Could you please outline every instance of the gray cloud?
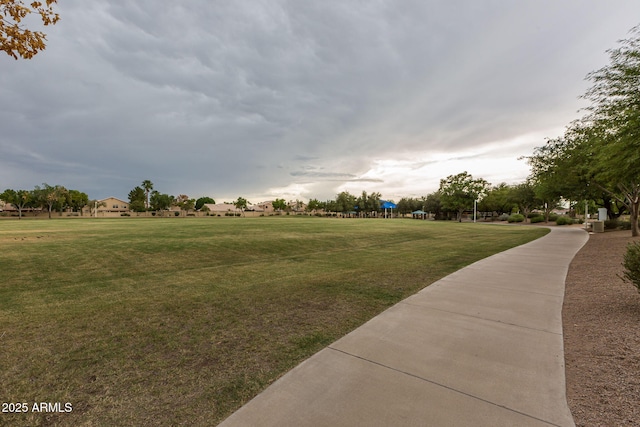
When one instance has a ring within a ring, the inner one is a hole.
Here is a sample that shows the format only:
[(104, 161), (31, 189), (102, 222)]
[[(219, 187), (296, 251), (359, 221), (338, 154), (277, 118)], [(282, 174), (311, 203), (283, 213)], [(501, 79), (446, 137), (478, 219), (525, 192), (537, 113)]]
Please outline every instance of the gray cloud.
[[(178, 2), (157, 0), (94, 2), (66, 1), (59, 4), (62, 21), (48, 30), (48, 48), (31, 61), (0, 60), (0, 188), (30, 188), (45, 181), (87, 191), (91, 197), (124, 196), (144, 179), (151, 179), (162, 192), (231, 199), (240, 195), (259, 197), (282, 191), (302, 191), (304, 197), (327, 198), (347, 184), (379, 184), (383, 193), (416, 193), (414, 173), (438, 166), (433, 153), (453, 153), (448, 157), (477, 162), (497, 157), (487, 146), (501, 142), (515, 156), (545, 142), (536, 135), (561, 131), (583, 105), (577, 98), (588, 87), (582, 77), (608, 62), (605, 52), (635, 24), (640, 4), (631, 0), (615, 0), (606, 4), (580, 1), (457, 2), (409, 0), (365, 2), (339, 1), (317, 2), (278, 1), (216, 2), (197, 0)], [(405, 161), (407, 179), (372, 176), (376, 163), (393, 159)], [(429, 176), (422, 183), (425, 192), (438, 180)], [(504, 170), (501, 176), (524, 176), (522, 171)], [(539, 138), (521, 141), (529, 134)]]

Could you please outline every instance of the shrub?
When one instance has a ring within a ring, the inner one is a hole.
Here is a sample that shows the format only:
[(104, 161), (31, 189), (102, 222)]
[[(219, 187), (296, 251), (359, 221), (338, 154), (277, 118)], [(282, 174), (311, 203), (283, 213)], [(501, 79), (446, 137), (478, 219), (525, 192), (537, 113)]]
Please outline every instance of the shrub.
[(573, 219), (570, 218), (566, 216), (559, 216), (561, 217), (557, 217), (556, 221), (555, 221), (557, 225), (569, 225), (574, 223)]
[(549, 217), (549, 221), (557, 221), (558, 217), (559, 217), (558, 215), (554, 213), (550, 213)]
[(509, 216), (507, 220), (509, 223), (518, 222), (523, 222), (525, 218), (522, 214), (513, 214)]
[(624, 230), (631, 230), (631, 222), (629, 221), (621, 221), (619, 224), (621, 229)]
[(625, 281), (632, 283), (638, 290), (640, 293), (640, 242), (636, 242), (634, 243), (630, 243), (627, 247), (627, 251), (624, 256), (623, 267), (624, 265), (625, 270), (622, 277)]
[(531, 223), (537, 223), (544, 222), (545, 220), (544, 216), (540, 215), (536, 215), (538, 216), (534, 216), (530, 218)]
[(507, 221), (510, 215), (505, 213), (503, 214), (501, 214), (498, 219), (501, 221)]
[(614, 219), (610, 220), (605, 220), (604, 223), (604, 228), (610, 230), (617, 229), (619, 226), (620, 225), (618, 220), (617, 219)]

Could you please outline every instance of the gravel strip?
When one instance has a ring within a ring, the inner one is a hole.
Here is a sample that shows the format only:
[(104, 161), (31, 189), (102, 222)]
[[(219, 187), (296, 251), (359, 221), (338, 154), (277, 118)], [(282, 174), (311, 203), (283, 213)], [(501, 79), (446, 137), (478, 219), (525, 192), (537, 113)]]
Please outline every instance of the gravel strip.
[(628, 243), (640, 239), (631, 237), (630, 231), (616, 231), (589, 235), (590, 239), (573, 260), (568, 271), (563, 311), (564, 344), (568, 403), (577, 427), (588, 426), (640, 426), (640, 295), (635, 287), (621, 280), (623, 256)]

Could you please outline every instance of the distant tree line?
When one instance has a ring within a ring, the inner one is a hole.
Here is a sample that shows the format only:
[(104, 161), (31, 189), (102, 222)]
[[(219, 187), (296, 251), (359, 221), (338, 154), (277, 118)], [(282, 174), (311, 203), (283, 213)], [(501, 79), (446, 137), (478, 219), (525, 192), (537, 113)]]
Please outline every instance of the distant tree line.
[(73, 211), (82, 213), (83, 208), (91, 203), (90, 202), (87, 194), (77, 190), (67, 189), (63, 186), (59, 185), (52, 186), (43, 182), (42, 186), (36, 186), (31, 190), (22, 190), (7, 189), (0, 194), (0, 200), (13, 205), (18, 212), (19, 219), (25, 210), (32, 210), (47, 211), (50, 219), (52, 211), (61, 211), (69, 209)]
[[(535, 209), (547, 208), (547, 213), (556, 206), (551, 199), (544, 198), (546, 186), (535, 186), (529, 182), (517, 185), (508, 185), (504, 183), (492, 188), (483, 178), (476, 178), (465, 172), (442, 179), (438, 190), (420, 198), (402, 198), (397, 202), (396, 212), (402, 216), (418, 211), (428, 212), (436, 219), (456, 219), (460, 221), (464, 212), (472, 210), (476, 202), (478, 211), (492, 216), (517, 211), (526, 215)], [(60, 185), (51, 186), (46, 183), (31, 190), (20, 190), (6, 189), (0, 196), (1, 200), (14, 206), (21, 218), (24, 210), (37, 211), (47, 211), (50, 218), (51, 212), (69, 210), (83, 214), (84, 208), (89, 207), (92, 213), (101, 206), (99, 200), (90, 200), (87, 194), (76, 190), (69, 190)], [(382, 195), (378, 192), (368, 193), (364, 191), (357, 196), (343, 190), (333, 199), (322, 201), (315, 198), (310, 200), (306, 204), (299, 200), (286, 202), (282, 197), (270, 202), (276, 212), (305, 212), (312, 214), (336, 215), (364, 217), (379, 217), (382, 211)], [(151, 180), (146, 180), (129, 192), (129, 209), (134, 212), (163, 212), (176, 207), (186, 212), (207, 210), (206, 204), (215, 204), (215, 200), (210, 197), (191, 198), (183, 194), (176, 197), (156, 190)], [(238, 197), (232, 204), (243, 213), (250, 207), (250, 202), (243, 197)]]
[(195, 199), (183, 194), (176, 197), (171, 195), (154, 190), (154, 184), (149, 180), (144, 180), (141, 185), (133, 188), (128, 194), (130, 210), (136, 212), (154, 211), (159, 212), (167, 211), (173, 207), (177, 207), (184, 211), (188, 214), (190, 211), (201, 210), (205, 204), (211, 203), (215, 203), (215, 200), (209, 197), (203, 197)]

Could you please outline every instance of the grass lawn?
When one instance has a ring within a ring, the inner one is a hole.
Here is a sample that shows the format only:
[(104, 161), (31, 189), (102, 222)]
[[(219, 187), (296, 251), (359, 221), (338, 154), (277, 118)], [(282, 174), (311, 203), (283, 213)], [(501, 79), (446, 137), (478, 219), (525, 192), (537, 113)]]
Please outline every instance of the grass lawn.
[[(545, 234), (549, 230), (531, 227), (510, 227), (411, 220), (358, 220), (305, 217), (268, 217), (260, 218), (197, 218), (0, 220), (0, 403), (28, 403), (28, 414), (0, 414), (0, 425), (114, 426), (119, 425), (215, 425), (292, 367), (390, 306), (462, 266)], [(34, 402), (71, 403), (73, 412), (33, 413)]]

